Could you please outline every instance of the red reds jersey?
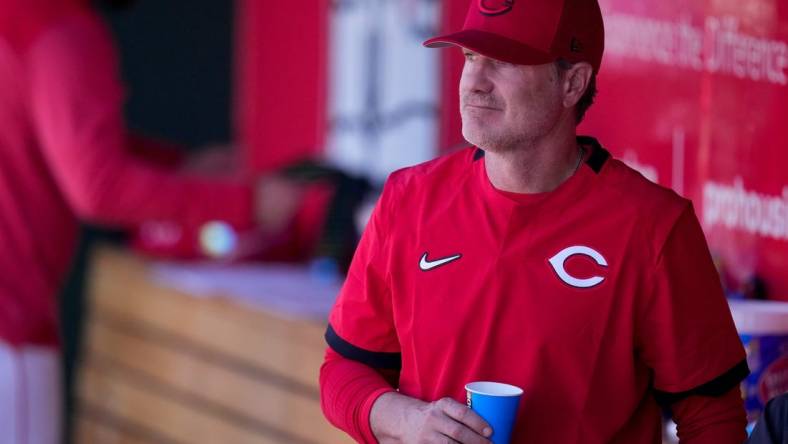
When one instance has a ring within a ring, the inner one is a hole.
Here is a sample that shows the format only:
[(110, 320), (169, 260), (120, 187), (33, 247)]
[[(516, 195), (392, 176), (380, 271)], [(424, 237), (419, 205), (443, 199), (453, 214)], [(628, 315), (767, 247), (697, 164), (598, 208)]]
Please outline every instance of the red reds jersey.
[(593, 138), (578, 138), (591, 151), (586, 161), (570, 179), (548, 194), (509, 194), (493, 188), (486, 174), (483, 150), (470, 149), (392, 174), (357, 251), (346, 282), (332, 313), (326, 339), (337, 353), (373, 367), (400, 369), (399, 392), (428, 402), (447, 396), (465, 402), (464, 384), (471, 381), (488, 380), (514, 384), (524, 389), (512, 443), (576, 442), (591, 443), (661, 443), (659, 397), (669, 402), (692, 394), (719, 395), (734, 387), (748, 372), (741, 346), (702, 232), (690, 202), (646, 179), (608, 154)]

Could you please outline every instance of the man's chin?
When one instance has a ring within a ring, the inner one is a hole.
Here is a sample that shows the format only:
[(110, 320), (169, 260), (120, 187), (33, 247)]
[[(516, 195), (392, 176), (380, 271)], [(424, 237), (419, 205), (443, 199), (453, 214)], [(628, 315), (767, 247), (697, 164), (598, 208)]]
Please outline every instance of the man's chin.
[(488, 131), (485, 131), (480, 128), (473, 128), (475, 127), (467, 128), (464, 124), (463, 129), (463, 137), (467, 142), (486, 151), (497, 152), (502, 150), (499, 142), (499, 138), (496, 137)]

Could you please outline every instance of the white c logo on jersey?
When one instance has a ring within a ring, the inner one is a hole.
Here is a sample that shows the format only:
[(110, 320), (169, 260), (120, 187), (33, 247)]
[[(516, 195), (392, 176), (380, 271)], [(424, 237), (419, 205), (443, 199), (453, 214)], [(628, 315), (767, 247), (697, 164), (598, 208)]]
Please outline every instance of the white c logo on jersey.
[(589, 288), (600, 284), (605, 278), (601, 276), (595, 276), (584, 279), (577, 278), (569, 274), (564, 267), (566, 260), (571, 256), (579, 254), (587, 256), (594, 260), (599, 266), (608, 267), (606, 259), (600, 253), (593, 249), (585, 246), (571, 246), (561, 251), (549, 259), (550, 264), (560, 279), (568, 285), (579, 288)]

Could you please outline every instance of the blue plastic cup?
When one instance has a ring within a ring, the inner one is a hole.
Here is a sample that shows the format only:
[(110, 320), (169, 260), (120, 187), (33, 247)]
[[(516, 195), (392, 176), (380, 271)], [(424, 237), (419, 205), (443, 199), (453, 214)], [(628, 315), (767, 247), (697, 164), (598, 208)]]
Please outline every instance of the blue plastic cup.
[(490, 438), (493, 444), (509, 444), (517, 414), (518, 406), (523, 392), (521, 388), (512, 385), (496, 382), (480, 381), (466, 384), (467, 400), (468, 406), (488, 423), (494, 432)]

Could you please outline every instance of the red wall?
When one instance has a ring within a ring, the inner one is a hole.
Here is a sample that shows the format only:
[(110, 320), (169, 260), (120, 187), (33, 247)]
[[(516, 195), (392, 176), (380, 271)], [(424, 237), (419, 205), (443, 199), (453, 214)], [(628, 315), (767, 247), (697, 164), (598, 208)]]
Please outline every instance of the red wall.
[(267, 171), (323, 151), (325, 137), (326, 83), (328, 16), (328, 2), (323, 0), (287, 1), (274, 2), (254, 0), (238, 0), (236, 5), (238, 32), (236, 50), (236, 125), (237, 139), (243, 147), (246, 158), (246, 165), (254, 171)]
[(599, 79), (599, 98), (580, 131), (597, 135), (614, 153), (647, 171), (657, 173), (659, 182), (692, 199), (727, 285), (734, 291), (755, 275), (765, 280), (771, 298), (788, 300), (788, 175), (780, 164), (787, 152), (783, 131), (788, 113), (788, 50), (788, 7), (778, 0), (717, 2), (695, 1), (651, 1), (601, 0), (607, 31), (606, 53)]

